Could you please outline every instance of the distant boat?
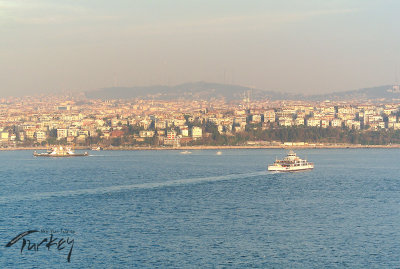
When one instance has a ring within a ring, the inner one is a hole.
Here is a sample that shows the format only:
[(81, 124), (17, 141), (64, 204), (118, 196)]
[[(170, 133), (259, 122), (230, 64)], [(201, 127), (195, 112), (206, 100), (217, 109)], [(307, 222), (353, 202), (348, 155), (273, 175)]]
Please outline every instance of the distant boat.
[(300, 158), (291, 150), (286, 157), (282, 160), (276, 160), (273, 165), (268, 165), (268, 170), (271, 171), (290, 172), (306, 170), (309, 170), (314, 168), (314, 164)]
[(220, 151), (216, 152), (216, 155), (222, 155), (222, 153), (223, 152)]
[(98, 151), (103, 150), (103, 148), (99, 146), (97, 147), (92, 147), (92, 149), (90, 150), (94, 151)]
[(179, 153), (181, 154), (191, 154), (192, 152), (186, 150), (181, 152)]
[(83, 153), (75, 153), (73, 149), (71, 147), (67, 147), (59, 146), (60, 147), (55, 147), (48, 151), (44, 153), (37, 153), (36, 150), (33, 154), (33, 156), (38, 157), (71, 157), (88, 156), (88, 154), (87, 152)]

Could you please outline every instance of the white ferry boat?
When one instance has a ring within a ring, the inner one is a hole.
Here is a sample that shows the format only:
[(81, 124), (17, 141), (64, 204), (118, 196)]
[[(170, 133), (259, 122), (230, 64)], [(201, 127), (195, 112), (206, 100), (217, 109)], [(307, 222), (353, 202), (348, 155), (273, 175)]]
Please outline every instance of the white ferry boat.
[(300, 158), (291, 150), (286, 157), (282, 160), (276, 160), (273, 165), (268, 165), (268, 170), (271, 171), (292, 172), (296, 171), (309, 170), (314, 168), (314, 164)]
[(58, 146), (60, 147), (55, 147), (45, 153), (37, 153), (36, 150), (33, 154), (33, 156), (38, 157), (73, 157), (84, 156), (88, 156), (88, 154), (87, 152), (83, 153), (75, 153), (72, 148), (67, 146), (68, 147)]

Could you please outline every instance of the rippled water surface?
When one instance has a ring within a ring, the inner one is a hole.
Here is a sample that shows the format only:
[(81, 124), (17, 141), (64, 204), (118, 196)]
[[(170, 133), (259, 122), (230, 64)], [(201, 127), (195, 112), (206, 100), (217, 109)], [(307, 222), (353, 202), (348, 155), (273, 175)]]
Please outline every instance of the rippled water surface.
[[(182, 154), (178, 151), (107, 151), (91, 152), (91, 156), (80, 158), (34, 158), (31, 151), (0, 152), (0, 268), (305, 268), (400, 268), (400, 149), (313, 149), (297, 151), (298, 155), (316, 163), (314, 171), (291, 173), (271, 173), (266, 171), (267, 164), (286, 154), (285, 150), (223, 150), (220, 156), (213, 150), (194, 151), (190, 154)], [(74, 240), (69, 264), (67, 258), (72, 244), (52, 245), (48, 249), (45, 242), (37, 249), (27, 250), (29, 244), (50, 238), (51, 230), (58, 243), (61, 238)], [(40, 231), (26, 236), (26, 245), (21, 253), (23, 238), (10, 247), (4, 246), (18, 234), (28, 230)]]

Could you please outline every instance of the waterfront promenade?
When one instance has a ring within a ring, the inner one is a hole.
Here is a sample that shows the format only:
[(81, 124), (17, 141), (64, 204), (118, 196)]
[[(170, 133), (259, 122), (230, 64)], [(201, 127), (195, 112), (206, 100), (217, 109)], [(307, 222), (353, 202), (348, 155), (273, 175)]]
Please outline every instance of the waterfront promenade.
[[(167, 147), (159, 147), (161, 146), (153, 147), (146, 146), (136, 147), (106, 147), (102, 150), (201, 150), (234, 149), (312, 149), (314, 148), (319, 149), (330, 148), (334, 149), (351, 148), (349, 149), (356, 148), (400, 148), (400, 144), (380, 145), (371, 145), (349, 144), (307, 144), (302, 146), (296, 145), (297, 146), (279, 145), (253, 145), (231, 146), (213, 146), (209, 145), (195, 146)], [(11, 147), (7, 148), (0, 148), (0, 151), (27, 150), (47, 150), (49, 147)], [(77, 150), (90, 150), (90, 147), (76, 146), (78, 147), (73, 147)]]

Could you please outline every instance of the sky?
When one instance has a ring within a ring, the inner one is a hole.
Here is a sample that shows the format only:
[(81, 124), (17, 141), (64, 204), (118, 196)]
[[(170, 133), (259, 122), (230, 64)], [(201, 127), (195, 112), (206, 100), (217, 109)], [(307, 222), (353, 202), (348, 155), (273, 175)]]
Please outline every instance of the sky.
[(106, 87), (121, 86), (175, 85), (180, 83), (202, 81), (243, 85), (259, 89), (309, 94), (342, 91), (398, 83), (400, 76), (400, 42), (399, 27), (400, 1), (391, 0), (180, 0), (0, 0), (0, 95), (4, 96), (93, 90)]

